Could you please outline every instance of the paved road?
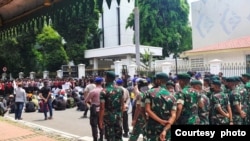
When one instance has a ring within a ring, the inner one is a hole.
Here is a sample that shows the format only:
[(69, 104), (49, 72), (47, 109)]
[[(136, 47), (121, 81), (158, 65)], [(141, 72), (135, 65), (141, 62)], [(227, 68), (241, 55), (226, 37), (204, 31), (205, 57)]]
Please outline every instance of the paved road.
[[(67, 109), (64, 111), (53, 111), (54, 113), (54, 119), (52, 120), (44, 120), (44, 116), (43, 113), (34, 112), (32, 113), (27, 113), (23, 112), (22, 117), (23, 117), (23, 121), (19, 121), (17, 122), (22, 122), (29, 125), (34, 126), (38, 128), (42, 128), (46, 130), (52, 130), (64, 135), (67, 136), (78, 138), (84, 141), (93, 141), (92, 137), (91, 130), (89, 122), (89, 118), (81, 118), (84, 112), (76, 111), (76, 107), (71, 109)], [(6, 114), (6, 116), (14, 120), (14, 114)], [(131, 114), (129, 109), (129, 124), (131, 124)], [(124, 141), (128, 140), (128, 138), (124, 138)], [(132, 127), (129, 128), (132, 130)]]

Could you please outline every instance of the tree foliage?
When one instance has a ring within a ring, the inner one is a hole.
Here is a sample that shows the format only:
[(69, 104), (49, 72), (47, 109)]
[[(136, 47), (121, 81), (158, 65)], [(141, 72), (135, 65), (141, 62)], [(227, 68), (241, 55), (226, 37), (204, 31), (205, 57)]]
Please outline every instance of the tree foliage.
[[(66, 51), (69, 57), (69, 60), (73, 60), (75, 64), (86, 63), (86, 61), (84, 57), (84, 51), (87, 49), (99, 48), (100, 46), (100, 41), (99, 36), (100, 38), (100, 33), (98, 28), (99, 12), (97, 6), (98, 6), (96, 2), (98, 0), (86, 0), (82, 2), (82, 3), (79, 10), (72, 8), (71, 10), (70, 17), (69, 17), (65, 19), (69, 19), (65, 21), (63, 19), (59, 20), (56, 24), (53, 25), (54, 27), (66, 41), (65, 48)], [(70, 16), (66, 14), (65, 12), (65, 17)], [(80, 15), (82, 16), (77, 16)], [(87, 44), (90, 43), (92, 44)]]
[(18, 43), (16, 39), (12, 38), (11, 38), (6, 40), (2, 42), (1, 41), (0, 48), (0, 58), (1, 62), (0, 63), (1, 67), (7, 67), (8, 69), (7, 73), (11, 72), (13, 74), (19, 73), (16, 70), (16, 69), (23, 70), (23, 67), (24, 63), (21, 54), (20, 49), (18, 49)]
[[(191, 28), (188, 21), (189, 7), (187, 0), (180, 0), (176, 1), (170, 0), (140, 0), (138, 1), (140, 13), (140, 43), (144, 45), (163, 47), (163, 55), (164, 57), (168, 56), (172, 53), (179, 53), (186, 50), (191, 49)], [(134, 28), (134, 15), (132, 12), (128, 19), (126, 27)]]
[(39, 51), (40, 53), (41, 54), (37, 53), (38, 57), (42, 54), (43, 58), (43, 60), (42, 58), (44, 70), (53, 71), (57, 71), (60, 67), (61, 69), (61, 65), (66, 64), (69, 62), (67, 54), (65, 50), (64, 49), (62, 42), (62, 38), (57, 31), (56, 31), (50, 26), (44, 26), (44, 27), (41, 33), (37, 35), (37, 42), (41, 47)]

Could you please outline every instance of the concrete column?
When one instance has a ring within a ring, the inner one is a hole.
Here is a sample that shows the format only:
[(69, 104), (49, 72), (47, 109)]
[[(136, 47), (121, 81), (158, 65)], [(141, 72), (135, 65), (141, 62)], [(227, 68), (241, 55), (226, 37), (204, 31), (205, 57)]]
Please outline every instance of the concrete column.
[(97, 69), (98, 71), (98, 58), (93, 58), (93, 66), (94, 72), (92, 73), (97, 74), (98, 73)]
[(61, 70), (57, 70), (57, 77), (59, 78), (63, 78), (63, 71)]
[(30, 79), (34, 79), (35, 77), (35, 72), (30, 72)]
[(131, 55), (127, 55), (126, 58), (127, 64), (126, 65), (128, 66), (132, 64), (132, 59)]
[(221, 72), (221, 64), (222, 60), (216, 59), (209, 61), (210, 67), (210, 73), (213, 74), (218, 75), (219, 72)]
[(128, 73), (131, 77), (132, 79), (136, 73), (137, 75), (136, 71), (136, 67), (138, 67), (134, 64), (132, 64), (128, 66)]
[(168, 62), (163, 63), (161, 64), (162, 68), (162, 72), (167, 73), (165, 74), (169, 74), (169, 73), (171, 70), (171, 66), (172, 64)]
[(43, 79), (45, 79), (49, 78), (49, 71), (44, 71), (43, 74)]
[(79, 64), (78, 67), (78, 78), (86, 77), (85, 76), (85, 64)]
[(19, 77), (20, 79), (24, 78), (24, 73), (23, 72), (19, 72)]
[(115, 74), (120, 76), (118, 77), (121, 77), (122, 73), (122, 62), (120, 61), (115, 61), (114, 64), (115, 70)]

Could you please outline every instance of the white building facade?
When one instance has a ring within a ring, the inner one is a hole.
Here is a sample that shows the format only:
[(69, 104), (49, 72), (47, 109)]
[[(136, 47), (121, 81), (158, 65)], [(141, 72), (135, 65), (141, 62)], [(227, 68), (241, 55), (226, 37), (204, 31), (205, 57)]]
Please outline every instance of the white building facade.
[[(181, 57), (188, 59), (190, 69), (196, 71), (200, 71), (196, 68), (204, 68), (204, 66), (211, 66), (211, 61), (216, 60), (220, 60), (220, 71), (226, 75), (224, 76), (240, 75), (243, 73), (250, 72), (250, 30), (248, 30), (250, 27), (250, 11), (249, 7), (250, 1), (248, 0), (200, 0), (191, 4), (192, 14), (192, 33), (193, 49), (189, 51), (182, 53)], [(207, 69), (203, 69), (204, 72)]]
[[(130, 0), (130, 3), (126, 0), (120, 0), (120, 6), (118, 6), (117, 1), (113, 0), (110, 9), (109, 9), (105, 1), (103, 4), (103, 12), (100, 16), (99, 24), (99, 28), (103, 29), (103, 34), (100, 48), (88, 50), (85, 51), (85, 58), (90, 59), (90, 63), (93, 67), (89, 69), (87, 67), (86, 71), (90, 70), (94, 70), (95, 74), (96, 74), (98, 70), (114, 69), (117, 75), (121, 76), (122, 68), (126, 67), (129, 75), (134, 75), (134, 70), (129, 70), (129, 68), (134, 68), (135, 61), (136, 49), (134, 42), (133, 43), (134, 37), (134, 30), (131, 28), (126, 28), (127, 20), (130, 15), (133, 12), (135, 0)], [(150, 52), (154, 56), (162, 56), (162, 47), (153, 47), (140, 45), (140, 53), (144, 54), (145, 50)]]

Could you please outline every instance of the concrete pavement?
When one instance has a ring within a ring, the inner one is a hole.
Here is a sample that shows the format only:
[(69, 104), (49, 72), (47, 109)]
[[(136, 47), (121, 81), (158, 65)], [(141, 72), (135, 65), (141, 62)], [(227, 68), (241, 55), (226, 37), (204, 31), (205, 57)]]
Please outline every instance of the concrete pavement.
[[(75, 110), (77, 109), (73, 108), (71, 109), (67, 109), (64, 111), (53, 111), (54, 113), (54, 119), (45, 121), (43, 113), (33, 112), (35, 113), (27, 113), (23, 112), (22, 114), (23, 120), (18, 121), (14, 120), (14, 114), (5, 114), (7, 119), (21, 124), (36, 130), (40, 130), (46, 132), (47, 134), (60, 135), (61, 139), (64, 139), (72, 141), (76, 140), (79, 141), (92, 141), (93, 139), (91, 133), (91, 129), (89, 123), (89, 118), (82, 118), (80, 117), (84, 114), (83, 113)], [(129, 114), (129, 124), (131, 124), (131, 114)], [(123, 138), (124, 141), (128, 141), (128, 138)], [(132, 127), (129, 128), (132, 130)]]

